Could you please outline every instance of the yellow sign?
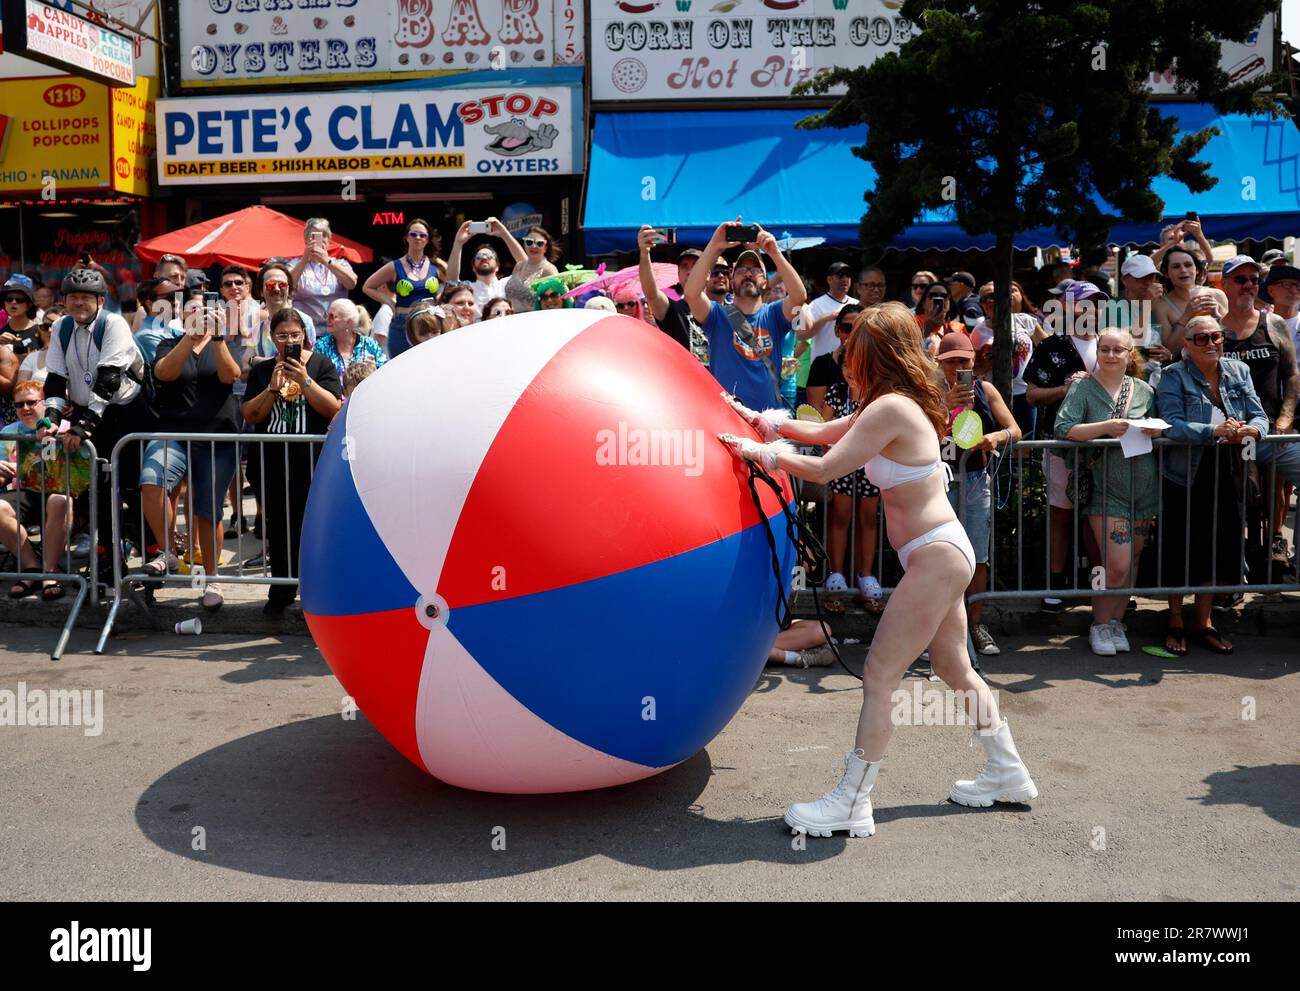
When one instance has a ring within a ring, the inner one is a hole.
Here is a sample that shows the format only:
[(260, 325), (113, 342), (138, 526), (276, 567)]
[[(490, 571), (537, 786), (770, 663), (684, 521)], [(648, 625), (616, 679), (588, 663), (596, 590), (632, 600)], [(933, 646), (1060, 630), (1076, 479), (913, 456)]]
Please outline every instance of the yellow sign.
[(72, 194), (123, 192), (134, 195), (148, 195), (154, 145), (153, 78), (141, 77), (131, 89), (113, 89), (87, 80), (66, 76), (4, 79), (5, 110), (0, 116), (0, 194), (37, 196), (53, 201)]
[(155, 112), (156, 81), (149, 77), (138, 77), (135, 87), (111, 89), (112, 119), (112, 177), (114, 189), (119, 192), (137, 196), (149, 195), (156, 139)]

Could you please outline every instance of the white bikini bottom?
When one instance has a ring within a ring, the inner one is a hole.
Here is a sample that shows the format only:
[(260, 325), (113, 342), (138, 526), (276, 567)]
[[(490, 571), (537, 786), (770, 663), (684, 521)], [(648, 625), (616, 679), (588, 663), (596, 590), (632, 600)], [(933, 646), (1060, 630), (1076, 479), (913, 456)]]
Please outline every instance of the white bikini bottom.
[(970, 565), (972, 578), (975, 572), (976, 562), (973, 547), (965, 530), (959, 521), (954, 520), (936, 527), (912, 540), (896, 551), (901, 565), (906, 571), (908, 558), (914, 550), (931, 543), (940, 542), (948, 542), (960, 549), (966, 557)]

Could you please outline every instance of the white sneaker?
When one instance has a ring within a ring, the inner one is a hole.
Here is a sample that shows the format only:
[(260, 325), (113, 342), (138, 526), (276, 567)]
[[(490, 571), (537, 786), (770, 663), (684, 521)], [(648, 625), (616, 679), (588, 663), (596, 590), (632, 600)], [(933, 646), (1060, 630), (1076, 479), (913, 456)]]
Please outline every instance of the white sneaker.
[(1126, 635), (1126, 630), (1124, 624), (1119, 619), (1112, 619), (1109, 624), (1111, 642), (1116, 653), (1126, 653), (1132, 651)]
[(786, 666), (799, 667), (804, 668), (830, 666), (834, 664), (834, 657), (830, 645), (825, 645), (815, 648), (798, 652), (797, 659), (793, 661), (785, 661)]
[(1111, 628), (1109, 624), (1095, 624), (1090, 627), (1089, 642), (1093, 653), (1099, 656), (1114, 656), (1117, 652), (1111, 634)]
[(883, 591), (881, 585), (875, 576), (867, 576), (859, 575), (857, 582), (858, 589), (863, 599), (879, 600), (883, 595)]
[(829, 837), (836, 831), (847, 830), (850, 837), (873, 835), (875, 830), (870, 794), (878, 774), (880, 763), (863, 761), (856, 750), (845, 755), (845, 770), (839, 782), (832, 791), (815, 801), (793, 805), (784, 816), (784, 821), (794, 831), (816, 836)]
[(221, 608), (224, 603), (224, 597), (219, 585), (213, 583), (207, 585), (201, 600), (201, 605), (206, 609), (210, 611), (215, 611)]
[(827, 578), (823, 586), (823, 593), (829, 595), (836, 595), (846, 593), (848, 589), (847, 583), (843, 575), (839, 573), (831, 573)]
[(956, 803), (971, 807), (989, 807), (995, 802), (1022, 803), (1038, 797), (1038, 791), (1012, 740), (1008, 724), (1005, 720), (997, 731), (979, 730), (977, 734), (987, 757), (986, 766), (975, 780), (957, 780), (950, 793), (950, 799)]
[(169, 573), (175, 573), (178, 568), (179, 560), (176, 554), (169, 552), (162, 552), (142, 568), (143, 573), (156, 577), (161, 577)]

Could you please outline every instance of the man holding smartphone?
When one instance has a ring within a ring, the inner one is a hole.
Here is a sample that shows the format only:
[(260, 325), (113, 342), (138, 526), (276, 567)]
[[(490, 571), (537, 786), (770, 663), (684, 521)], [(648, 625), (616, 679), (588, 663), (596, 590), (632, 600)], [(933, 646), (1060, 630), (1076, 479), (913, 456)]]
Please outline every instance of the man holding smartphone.
[[(773, 235), (757, 225), (745, 227), (740, 218), (718, 226), (691, 272), (683, 293), (691, 314), (704, 331), (709, 345), (710, 371), (721, 385), (747, 407), (757, 410), (784, 406), (780, 388), (780, 360), (795, 312), (806, 302), (807, 295), (801, 278), (782, 254)], [(708, 276), (724, 250), (733, 243), (745, 246), (732, 269), (733, 303), (721, 304), (711, 299), (707, 291)], [(788, 290), (786, 299), (761, 303), (767, 280), (760, 252), (770, 257)], [(798, 331), (801, 341), (812, 337), (812, 324)]]

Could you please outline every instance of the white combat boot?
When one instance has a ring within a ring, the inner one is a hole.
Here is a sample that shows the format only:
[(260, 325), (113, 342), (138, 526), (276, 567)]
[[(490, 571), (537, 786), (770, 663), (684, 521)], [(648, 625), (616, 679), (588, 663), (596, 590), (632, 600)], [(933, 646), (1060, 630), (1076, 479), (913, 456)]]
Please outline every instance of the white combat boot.
[(972, 807), (990, 807), (994, 802), (1021, 803), (1037, 798), (1038, 791), (1016, 748), (1009, 729), (1009, 724), (1004, 720), (997, 731), (979, 730), (978, 737), (987, 757), (986, 766), (975, 780), (958, 780), (953, 787), (949, 796), (953, 802)]
[(793, 831), (829, 838), (835, 831), (847, 830), (851, 837), (873, 835), (875, 830), (870, 794), (878, 774), (880, 762), (868, 762), (860, 758), (860, 750), (845, 754), (845, 770), (839, 782), (833, 790), (814, 802), (794, 804), (785, 815), (784, 820)]

